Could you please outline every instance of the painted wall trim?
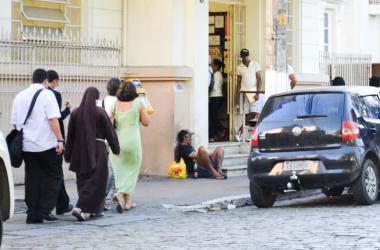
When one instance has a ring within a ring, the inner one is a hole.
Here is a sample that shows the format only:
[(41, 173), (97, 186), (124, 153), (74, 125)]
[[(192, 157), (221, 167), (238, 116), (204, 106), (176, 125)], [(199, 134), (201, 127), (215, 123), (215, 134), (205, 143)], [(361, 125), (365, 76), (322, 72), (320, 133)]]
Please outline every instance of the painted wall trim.
[(120, 78), (135, 78), (146, 81), (187, 81), (193, 77), (193, 69), (189, 67), (185, 66), (137, 66), (135, 67), (122, 67), (120, 73)]

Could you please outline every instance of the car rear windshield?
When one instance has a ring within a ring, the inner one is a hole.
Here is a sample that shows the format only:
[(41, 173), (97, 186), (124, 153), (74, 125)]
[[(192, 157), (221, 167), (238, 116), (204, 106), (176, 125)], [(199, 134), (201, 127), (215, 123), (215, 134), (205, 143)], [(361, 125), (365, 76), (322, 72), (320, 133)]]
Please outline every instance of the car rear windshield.
[(325, 117), (340, 116), (343, 114), (343, 109), (344, 93), (303, 93), (301, 94), (295, 94), (270, 98), (267, 101), (261, 114), (261, 122), (287, 121), (297, 119), (301, 119)]

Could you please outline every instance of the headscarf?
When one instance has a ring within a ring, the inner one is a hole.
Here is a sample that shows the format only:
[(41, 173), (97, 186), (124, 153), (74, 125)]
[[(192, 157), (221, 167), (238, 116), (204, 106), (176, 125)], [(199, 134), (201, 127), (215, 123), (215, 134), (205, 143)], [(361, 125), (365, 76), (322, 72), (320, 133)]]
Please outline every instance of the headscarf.
[(75, 131), (82, 131), (76, 135), (80, 138), (76, 138), (80, 145), (78, 145), (83, 152), (82, 157), (86, 157), (88, 164), (85, 166), (80, 166), (79, 173), (87, 173), (96, 168), (96, 117), (97, 111), (96, 100), (99, 99), (100, 94), (98, 89), (94, 87), (88, 87), (85, 92), (80, 105), (78, 108), (78, 117), (75, 126)]

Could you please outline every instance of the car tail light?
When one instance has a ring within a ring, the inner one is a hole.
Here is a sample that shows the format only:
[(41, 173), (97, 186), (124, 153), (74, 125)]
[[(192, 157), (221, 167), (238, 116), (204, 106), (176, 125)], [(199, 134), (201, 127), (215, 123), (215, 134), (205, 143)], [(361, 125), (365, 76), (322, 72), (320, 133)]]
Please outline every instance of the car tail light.
[(342, 141), (346, 143), (358, 138), (359, 136), (359, 126), (357, 123), (348, 121), (343, 121), (342, 125), (342, 129), (341, 133)]
[(254, 129), (254, 130), (251, 131), (250, 143), (252, 147), (258, 147), (259, 142), (258, 131), (258, 127), (257, 125)]

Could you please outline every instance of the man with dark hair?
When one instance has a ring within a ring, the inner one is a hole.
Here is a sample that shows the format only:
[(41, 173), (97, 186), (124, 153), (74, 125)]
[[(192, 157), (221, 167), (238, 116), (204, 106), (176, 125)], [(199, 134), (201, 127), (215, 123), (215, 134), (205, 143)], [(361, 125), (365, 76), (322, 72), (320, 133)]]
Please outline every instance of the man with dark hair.
[[(250, 53), (248, 49), (242, 49), (240, 52), (242, 63), (238, 66), (237, 71), (237, 87), (235, 95), (235, 103), (241, 115), (244, 115), (245, 119), (245, 123), (248, 125), (250, 120), (251, 120), (258, 116), (261, 111), (261, 108), (258, 101), (260, 96), (258, 92), (260, 91), (261, 87), (261, 68), (259, 64), (250, 58)], [(239, 141), (241, 140), (241, 136), (243, 133), (243, 124), (236, 130), (235, 138)], [(245, 91), (250, 92), (257, 91), (253, 96), (253, 93), (244, 93)]]
[(335, 77), (332, 81), (332, 84), (330, 85), (335, 86), (345, 86), (345, 81), (342, 77), (338, 76), (339, 77)]
[[(110, 118), (113, 112), (112, 113), (112, 108), (117, 101), (117, 99), (116, 95), (118, 91), (121, 84), (121, 80), (118, 78), (113, 77), (115, 78), (111, 78), (107, 83), (107, 87), (106, 85), (108, 95), (102, 100), (98, 101), (97, 106), (102, 107), (107, 113)], [(107, 197), (112, 188), (114, 188), (115, 184), (114, 176), (110, 162), (109, 163), (109, 176), (107, 182), (106, 195)], [(105, 204), (104, 207), (104, 210), (108, 210), (111, 208)]]
[[(222, 164), (224, 156), (224, 151), (222, 147), (217, 147), (213, 152), (209, 154), (206, 149), (202, 146), (196, 151), (192, 146), (192, 137), (193, 133), (186, 129), (180, 131), (177, 135), (177, 145), (175, 149), (175, 159), (178, 163), (182, 157), (186, 165), (187, 173), (193, 177), (196, 172), (199, 178), (227, 179), (226, 178), (222, 171)], [(194, 168), (196, 162), (198, 167), (197, 172)]]
[[(17, 94), (14, 100), (11, 117), (11, 124), (18, 130), (23, 130), (23, 155), (25, 163), (25, 200), (27, 207), (27, 215), (26, 224), (43, 223), (44, 220), (53, 221), (57, 219), (50, 214), (56, 204), (60, 186), (60, 167), (58, 163), (58, 155), (62, 154), (64, 141), (60, 129), (59, 124), (60, 112), (54, 94), (46, 89), (48, 85), (46, 71), (42, 69), (38, 69), (33, 72), (33, 85)], [(25, 120), (33, 99), (36, 100), (32, 111), (25, 124)]]
[[(63, 158), (60, 154), (59, 161), (61, 178), (60, 185), (60, 190), (57, 201), (56, 206), (56, 214), (59, 215), (69, 212), (73, 209), (73, 205), (70, 204), (70, 200), (65, 188), (63, 171), (62, 167), (63, 163)], [(61, 111), (62, 103), (62, 98), (60, 92), (55, 90), (58, 85), (59, 80), (59, 76), (57, 72), (53, 70), (49, 70), (47, 73), (49, 87), (47, 88), (53, 92), (57, 101), (58, 107)], [(61, 118), (59, 118), (59, 122), (61, 133), (63, 138), (65, 138), (65, 134), (63, 121), (65, 120), (70, 113), (71, 106), (69, 102), (65, 102), (65, 108), (61, 113)]]
[(378, 76), (372, 76), (369, 81), (369, 86), (376, 87), (380, 87), (380, 77)]

